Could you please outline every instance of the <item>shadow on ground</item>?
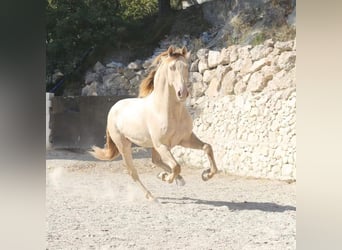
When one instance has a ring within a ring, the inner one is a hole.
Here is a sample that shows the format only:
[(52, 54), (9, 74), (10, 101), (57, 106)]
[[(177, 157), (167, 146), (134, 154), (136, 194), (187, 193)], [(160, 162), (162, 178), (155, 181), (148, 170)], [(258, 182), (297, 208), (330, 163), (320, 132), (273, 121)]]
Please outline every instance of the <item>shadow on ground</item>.
[(208, 200), (196, 199), (187, 197), (179, 198), (157, 197), (161, 204), (197, 204), (206, 205), (214, 207), (227, 207), (230, 211), (243, 210), (258, 210), (266, 212), (279, 212), (292, 211), (296, 211), (296, 207), (290, 206), (285, 205), (285, 206), (274, 203), (268, 202), (246, 202), (248, 201), (240, 202), (232, 202), (222, 201)]

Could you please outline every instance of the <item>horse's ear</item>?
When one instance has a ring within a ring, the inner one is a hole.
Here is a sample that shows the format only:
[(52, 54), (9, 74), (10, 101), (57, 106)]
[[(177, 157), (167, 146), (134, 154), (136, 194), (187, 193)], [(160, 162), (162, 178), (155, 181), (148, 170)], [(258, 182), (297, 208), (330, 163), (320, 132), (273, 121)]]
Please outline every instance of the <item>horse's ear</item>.
[(181, 52), (184, 57), (185, 57), (187, 53), (187, 49), (184, 45), (184, 48), (183, 46)]
[(173, 56), (174, 52), (174, 48), (171, 44), (171, 47), (170, 45), (167, 51), (168, 55), (169, 56), (171, 56), (169, 57)]
[(186, 47), (183, 47), (182, 50), (182, 54), (188, 61), (190, 58), (191, 51), (188, 52)]

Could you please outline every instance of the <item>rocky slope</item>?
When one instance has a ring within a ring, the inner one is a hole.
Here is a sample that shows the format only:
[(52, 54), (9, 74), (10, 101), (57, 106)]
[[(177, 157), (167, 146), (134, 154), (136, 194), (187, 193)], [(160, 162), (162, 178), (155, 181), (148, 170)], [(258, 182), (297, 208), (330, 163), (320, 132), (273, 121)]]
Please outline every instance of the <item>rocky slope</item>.
[[(204, 95), (211, 97), (236, 94), (240, 94), (244, 92), (259, 92), (265, 90), (279, 90), (295, 86), (295, 77), (296, 43), (294, 39), (286, 42), (275, 42), (272, 40), (266, 40), (263, 44), (255, 46), (247, 45), (246, 46), (236, 45), (230, 46), (219, 51), (218, 50), (200, 49), (197, 53), (192, 55), (193, 62), (190, 67), (190, 81), (191, 97), (195, 99)], [(126, 68), (122, 63), (113, 62), (109, 63), (105, 66), (98, 61), (92, 71), (88, 72), (85, 77), (85, 82), (86, 86), (82, 89), (82, 95), (124, 95), (128, 94), (137, 96), (138, 92), (138, 88), (141, 81), (148, 73), (148, 69), (154, 57), (170, 45), (173, 43), (169, 41), (165, 41), (161, 46), (163, 49), (157, 49), (154, 55), (149, 59), (145, 61), (138, 60), (130, 63)]]
[[(272, 49), (272, 44), (265, 49), (262, 44), (270, 37), (274, 41), (287, 41), (295, 39), (295, 24), (296, 2), (292, 0), (250, 0), (246, 1), (239, 0), (233, 1), (215, 0), (192, 6), (177, 13), (177, 18), (176, 18), (168, 36), (164, 38), (149, 59), (140, 60), (124, 65), (113, 56), (113, 59), (102, 63), (107, 66), (103, 66), (100, 62), (96, 64), (93, 69), (88, 71), (85, 76), (85, 87), (82, 91), (82, 95), (107, 95), (136, 94), (137, 86), (145, 75), (151, 59), (162, 51), (166, 50), (169, 45), (184, 46), (193, 52), (192, 61), (203, 58), (203, 54), (208, 53), (208, 50), (198, 51), (204, 48), (212, 50), (217, 52), (211, 52), (211, 58), (218, 54), (218, 52), (225, 48), (227, 54), (233, 53), (232, 57), (233, 61), (236, 48), (247, 45), (257, 46), (253, 50), (252, 60), (263, 56), (256, 53), (269, 53)], [(201, 33), (198, 27), (206, 28), (209, 24), (211, 27)], [(288, 48), (282, 48), (279, 43), (275, 49), (288, 50)], [(280, 60), (286, 61), (288, 55), (284, 54)], [(233, 44), (240, 44), (233, 47), (229, 47)], [(276, 50), (272, 54), (281, 53)], [(239, 88), (243, 88), (242, 84), (238, 84)], [(204, 65), (202, 60), (200, 67)], [(260, 76), (255, 75), (254, 77), (260, 78)], [(284, 76), (278, 75), (278, 78)], [(209, 68), (213, 68), (211, 64)]]

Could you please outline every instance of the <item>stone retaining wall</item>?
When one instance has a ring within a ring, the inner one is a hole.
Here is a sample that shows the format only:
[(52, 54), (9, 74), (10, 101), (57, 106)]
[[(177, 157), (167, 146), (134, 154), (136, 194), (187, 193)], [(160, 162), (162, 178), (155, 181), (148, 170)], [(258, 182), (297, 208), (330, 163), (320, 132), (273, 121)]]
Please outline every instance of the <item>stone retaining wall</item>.
[[(233, 174), (287, 180), (296, 180), (296, 133), (295, 129), (296, 117), (296, 84), (295, 73), (296, 51), (296, 41), (292, 40), (284, 42), (267, 40), (262, 44), (256, 46), (246, 45), (235, 45), (217, 50), (201, 49), (191, 53), (189, 88), (191, 93), (187, 105), (194, 118), (194, 130), (200, 138), (212, 144), (215, 152), (217, 163), (220, 169)], [(144, 62), (140, 61), (132, 62), (126, 67), (114, 62), (105, 66), (98, 62), (94, 67), (94, 71), (87, 74), (85, 83), (88, 85), (82, 90), (82, 95), (113, 95), (122, 94), (137, 95), (140, 82), (148, 72), (153, 57)], [(208, 163), (202, 152), (197, 152), (193, 150), (176, 148), (172, 151), (181, 162), (197, 166), (207, 167)], [(168, 49), (163, 47), (161, 51)]]
[[(214, 101), (209, 101), (207, 96), (196, 102), (197, 110), (193, 110), (194, 124), (194, 131), (200, 139), (211, 144), (213, 148), (218, 168), (228, 173), (245, 176), (249, 176), (285, 180), (296, 180), (296, 132), (295, 128), (296, 122), (296, 93), (294, 88), (284, 90), (263, 92), (255, 94), (251, 93), (246, 93), (236, 96), (226, 96), (218, 98)], [(185, 149), (181, 147), (177, 147), (173, 149), (173, 153), (180, 163), (190, 166), (198, 166), (208, 168), (209, 162), (206, 156), (201, 150)]]

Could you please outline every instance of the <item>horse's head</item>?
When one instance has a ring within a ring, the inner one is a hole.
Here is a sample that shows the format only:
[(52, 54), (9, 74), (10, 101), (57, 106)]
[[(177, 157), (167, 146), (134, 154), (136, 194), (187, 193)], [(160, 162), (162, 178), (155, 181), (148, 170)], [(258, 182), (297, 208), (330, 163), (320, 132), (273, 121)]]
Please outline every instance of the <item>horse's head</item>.
[(167, 51), (168, 58), (167, 59), (167, 73), (168, 81), (169, 85), (174, 88), (177, 99), (182, 102), (189, 96), (189, 92), (187, 86), (189, 79), (189, 71), (188, 62), (190, 54), (184, 46), (182, 49), (175, 49), (174, 47), (170, 46)]

